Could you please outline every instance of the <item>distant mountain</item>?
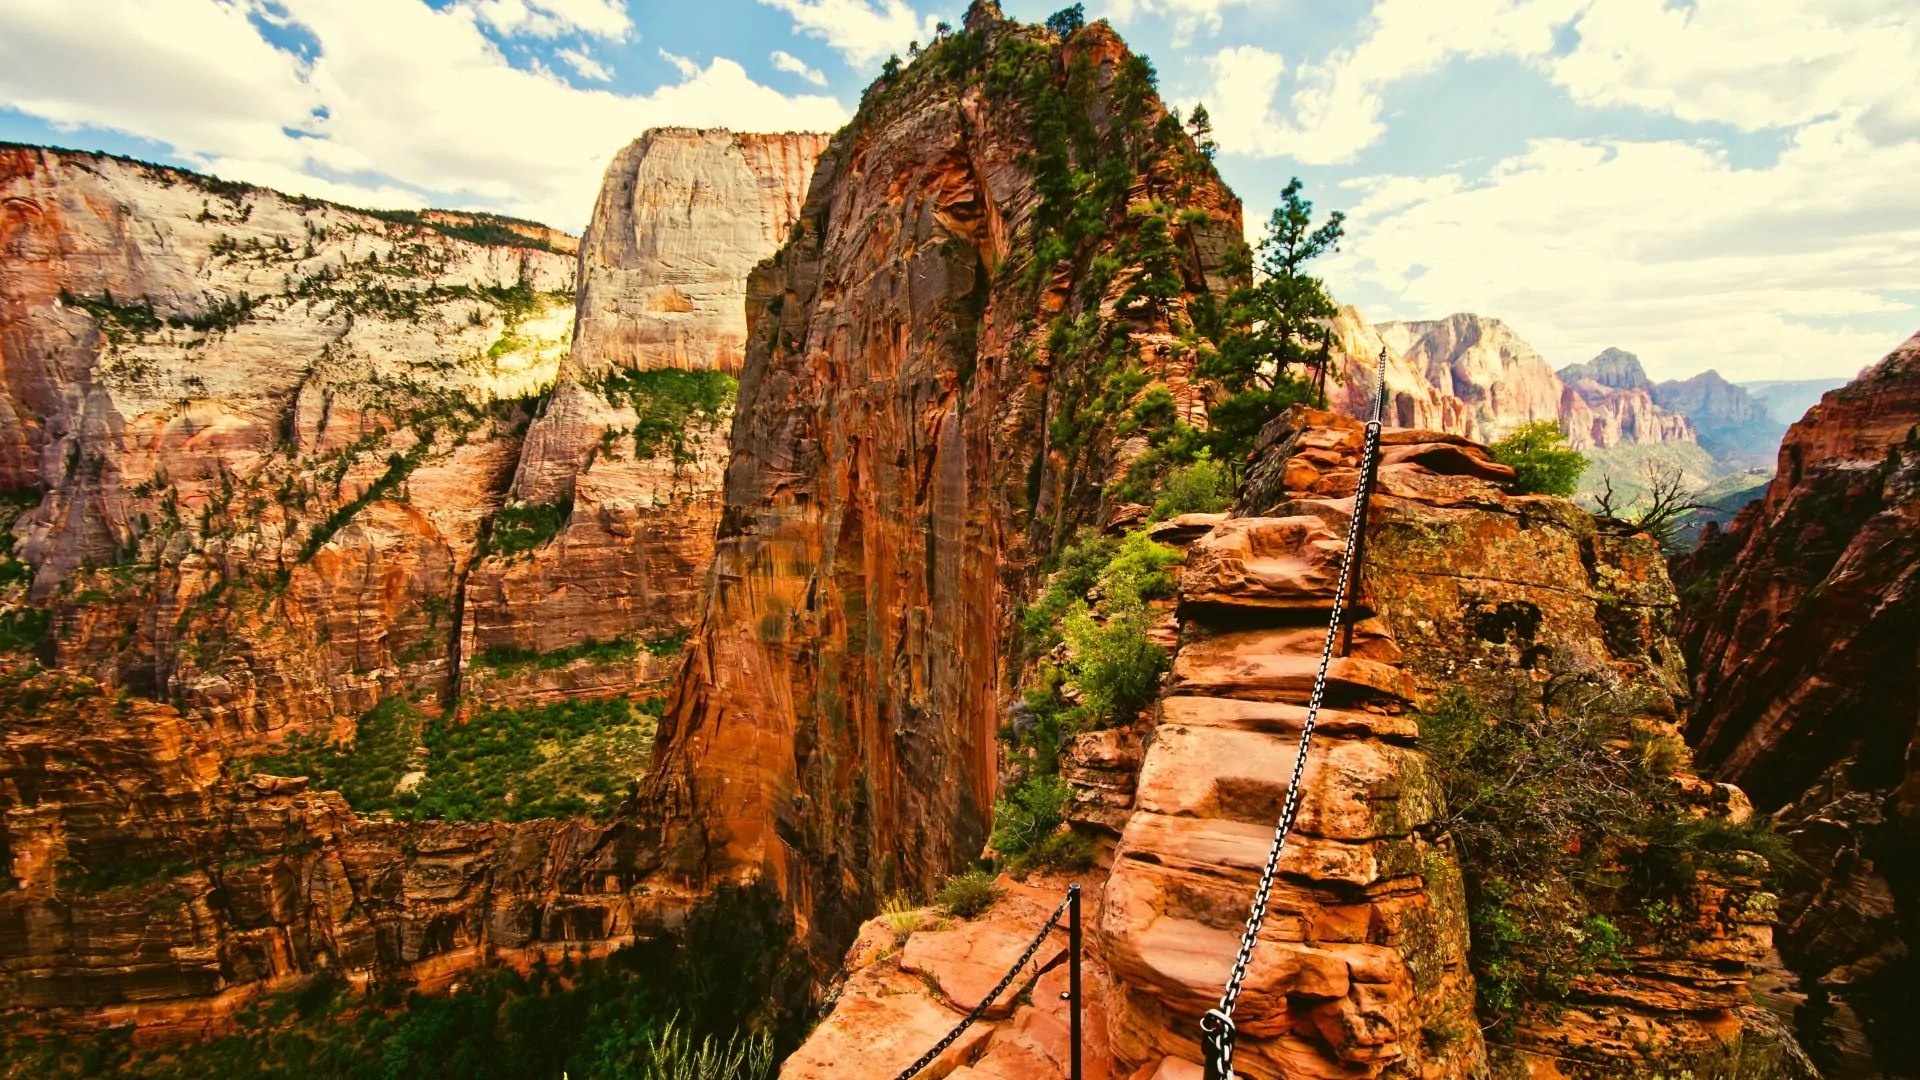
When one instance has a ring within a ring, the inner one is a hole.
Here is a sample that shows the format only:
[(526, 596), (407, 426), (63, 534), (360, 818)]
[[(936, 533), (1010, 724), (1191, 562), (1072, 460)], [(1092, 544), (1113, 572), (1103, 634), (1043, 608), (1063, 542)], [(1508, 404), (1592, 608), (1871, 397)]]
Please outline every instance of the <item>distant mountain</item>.
[(1584, 450), (1610, 448), (1633, 445), (1659, 445), (1697, 442), (1697, 434), (1688, 417), (1664, 407), (1656, 398), (1655, 389), (1637, 356), (1612, 346), (1585, 363), (1565, 366), (1556, 373), (1564, 386), (1559, 419), (1571, 445)]
[(1770, 465), (1787, 426), (1776, 417), (1764, 399), (1757, 398), (1742, 386), (1729, 382), (1712, 369), (1683, 380), (1668, 380), (1653, 387), (1654, 398), (1663, 408), (1691, 418), (1701, 444), (1718, 458), (1734, 463)]
[(1774, 418), (1780, 421), (1783, 433), (1785, 426), (1800, 419), (1827, 392), (1845, 385), (1849, 380), (1842, 378), (1799, 380), (1769, 380), (1745, 382), (1738, 385), (1755, 397), (1766, 402)]

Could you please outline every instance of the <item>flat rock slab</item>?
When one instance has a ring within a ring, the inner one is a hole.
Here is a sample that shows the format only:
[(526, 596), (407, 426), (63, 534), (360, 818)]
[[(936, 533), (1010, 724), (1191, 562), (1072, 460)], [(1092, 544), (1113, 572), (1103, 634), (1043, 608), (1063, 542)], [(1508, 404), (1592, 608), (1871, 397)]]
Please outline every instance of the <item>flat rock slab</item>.
[[(927, 996), (917, 977), (905, 974), (886, 961), (851, 978), (830, 1015), (781, 1067), (780, 1080), (890, 1080), (946, 1036), (963, 1016)], [(992, 1028), (976, 1023), (918, 1076), (934, 1080), (946, 1077), (977, 1056), (992, 1033)]]
[[(1037, 905), (1004, 902), (982, 916), (949, 930), (921, 930), (908, 939), (900, 960), (901, 970), (930, 977), (947, 1003), (965, 1012), (979, 1005), (1021, 957), (1052, 909), (1035, 910)], [(1011, 1014), (1015, 998), (1044, 970), (1063, 958), (1067, 944), (1065, 928), (1055, 928), (1020, 972), (985, 1012), (989, 1018), (1002, 1018)]]

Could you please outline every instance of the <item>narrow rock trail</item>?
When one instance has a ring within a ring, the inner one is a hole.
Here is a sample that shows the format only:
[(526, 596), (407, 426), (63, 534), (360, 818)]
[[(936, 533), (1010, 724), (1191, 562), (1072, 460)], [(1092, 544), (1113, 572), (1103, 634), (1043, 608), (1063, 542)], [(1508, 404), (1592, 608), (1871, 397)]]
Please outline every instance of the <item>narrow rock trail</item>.
[[(1089, 883), (1087, 1080), (1198, 1080), (1198, 1018), (1218, 1002), (1286, 793), (1325, 636), (1353, 499), (1323, 493), (1352, 490), (1358, 444), (1349, 431), (1306, 430), (1293, 460), (1318, 465), (1314, 476), (1287, 477), (1286, 491), (1324, 494), (1284, 501), (1267, 517), (1190, 516), (1155, 527), (1155, 538), (1186, 548), (1172, 670), (1139, 770), (1106, 885)], [(1330, 666), (1297, 825), (1289, 842), (1238, 1013), (1237, 1072), (1250, 1078), (1465, 1076), (1485, 1062), (1463, 950), (1466, 937), (1461, 877), (1451, 847), (1427, 836), (1441, 798), (1414, 745), (1418, 727), (1408, 712), (1413, 687), (1392, 634), (1363, 590)], [(849, 976), (831, 1016), (783, 1070), (785, 1080), (832, 1076), (892, 1077), (942, 1036), (1008, 967), (1056, 904), (1065, 882), (1017, 886), (988, 916), (952, 929), (896, 929), (884, 918), (869, 921), (847, 959)], [(1065, 1077), (1063, 933), (1024, 976), (1029, 1004), (988, 1016), (920, 1075), (928, 1077)], [(1393, 486), (1404, 497), (1434, 472), (1485, 468), (1482, 456), (1424, 444), (1389, 448)], [(930, 912), (903, 921), (933, 926)]]
[[(1105, 892), (1101, 934), (1114, 976), (1113, 1049), (1122, 1060), (1155, 1062), (1141, 1076), (1198, 1076), (1198, 1018), (1215, 1004), (1229, 972), (1287, 790), (1323, 646), (1352, 498), (1293, 502), (1285, 516), (1227, 519), (1191, 546), (1181, 588), (1182, 641)], [(1443, 928), (1461, 917), (1460, 878), (1451, 853), (1420, 836), (1440, 802), (1412, 744), (1418, 729), (1405, 710), (1412, 692), (1392, 636), (1362, 595), (1350, 643), (1338, 639), (1304, 779), (1303, 800), (1240, 1003), (1236, 1067), (1249, 1077), (1359, 1077), (1419, 1075), (1456, 1055), (1422, 1030), (1451, 1020), (1471, 1027), (1471, 1000), (1456, 937)], [(1478, 1040), (1462, 1032), (1460, 1051), (1478, 1057)]]

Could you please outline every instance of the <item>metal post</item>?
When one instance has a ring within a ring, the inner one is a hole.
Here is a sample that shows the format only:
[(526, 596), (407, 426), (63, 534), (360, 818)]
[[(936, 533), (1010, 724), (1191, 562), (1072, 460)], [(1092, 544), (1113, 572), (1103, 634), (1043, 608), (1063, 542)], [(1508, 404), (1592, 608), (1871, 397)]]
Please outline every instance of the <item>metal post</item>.
[(1069, 970), (1070, 1022), (1070, 1080), (1082, 1080), (1082, 972), (1081, 955), (1082, 949), (1081, 886), (1077, 883), (1069, 886), (1069, 943), (1070, 949)]

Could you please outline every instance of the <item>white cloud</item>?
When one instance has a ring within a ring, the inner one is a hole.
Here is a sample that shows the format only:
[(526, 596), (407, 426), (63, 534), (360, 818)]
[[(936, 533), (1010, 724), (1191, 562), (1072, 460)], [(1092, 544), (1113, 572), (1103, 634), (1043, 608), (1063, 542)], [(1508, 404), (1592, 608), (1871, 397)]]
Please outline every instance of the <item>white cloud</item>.
[(932, 15), (920, 15), (904, 0), (759, 0), (765, 4), (790, 15), (796, 23), (796, 31), (825, 41), (856, 68), (872, 67), (889, 54), (904, 54), (911, 41), (931, 42), (937, 21)]
[(1614, 343), (1639, 353), (1662, 378), (1715, 367), (1730, 378), (1786, 378), (1850, 373), (1905, 338), (1860, 322), (1912, 310), (1893, 291), (1920, 280), (1920, 187), (1909, 180), (1920, 170), (1920, 143), (1878, 147), (1836, 120), (1804, 128), (1772, 169), (1737, 169), (1717, 147), (1677, 141), (1539, 140), (1480, 179), (1383, 177), (1349, 182), (1364, 194), (1349, 216), (1348, 239), (1320, 268), (1337, 292), (1369, 287), (1394, 298), (1374, 317), (1428, 318), (1463, 309), (1497, 315), (1515, 325), (1556, 365), (1581, 360)]
[[(726, 58), (681, 66), (681, 80), (639, 97), (571, 86), (548, 71), (515, 69), (481, 31), (483, 14), (463, 5), (436, 10), (417, 0), (282, 0), (286, 15), (320, 43), (310, 64), (268, 45), (248, 23), (244, 5), (213, 0), (0, 0), (0, 101), (58, 124), (99, 126), (150, 138), (225, 176), (369, 205), (417, 205), (427, 192), (439, 203), (488, 208), (579, 229), (589, 212), (606, 162), (616, 148), (653, 125), (725, 126), (753, 130), (831, 130), (845, 121), (845, 108), (827, 95), (788, 96), (754, 82), (739, 64)], [(554, 5), (543, 10), (585, 11), (598, 5)]]
[(671, 53), (662, 48), (659, 52), (660, 57), (677, 69), (683, 79), (691, 79), (696, 77), (701, 70), (698, 63), (689, 58)]
[(611, 80), (612, 72), (602, 64), (583, 51), (570, 48), (556, 49), (556, 56), (567, 64), (580, 76), (593, 81), (606, 82)]
[(1668, 7), (1660, 0), (1606, 0), (1594, 4), (1576, 22), (1580, 40), (1573, 52), (1551, 63), (1552, 77), (1582, 105), (1629, 105), (1691, 121), (1720, 121), (1748, 131), (1803, 124), (1828, 115), (1864, 111), (1886, 102), (1913, 106), (1920, 93), (1920, 9), (1908, 0), (1851, 0), (1841, 3), (1814, 3), (1807, 0), (1702, 0), (1688, 8)]
[(498, 31), (510, 35), (525, 34), (545, 38), (553, 38), (568, 33), (579, 33), (615, 40), (625, 39), (633, 26), (621, 0), (468, 0), (467, 6)]
[(1222, 29), (1224, 9), (1235, 4), (1251, 7), (1270, 6), (1270, 0), (1114, 0), (1104, 6), (1110, 18), (1121, 23), (1131, 23), (1137, 14), (1143, 12), (1165, 18), (1173, 27), (1172, 44), (1181, 48), (1188, 43), (1196, 32), (1203, 29), (1210, 33), (1217, 33)]
[(1289, 117), (1275, 107), (1284, 63), (1279, 56), (1249, 45), (1224, 49), (1209, 60), (1215, 79), (1209, 107), (1217, 116), (1233, 116), (1233, 126), (1218, 125), (1218, 140), (1225, 151), (1260, 156), (1288, 156), (1308, 165), (1346, 162), (1384, 135), (1382, 93), (1395, 81), (1434, 72), (1454, 60), (1504, 55), (1542, 57), (1554, 47), (1554, 30), (1575, 16), (1587, 0), (1451, 0), (1443, 5), (1424, 0), (1378, 0), (1362, 28), (1359, 44), (1334, 51), (1321, 60), (1298, 66)]
[(815, 85), (824, 86), (827, 81), (823, 73), (816, 69), (810, 68), (804, 61), (782, 50), (774, 50), (771, 55), (771, 61), (777, 70), (795, 75)]

